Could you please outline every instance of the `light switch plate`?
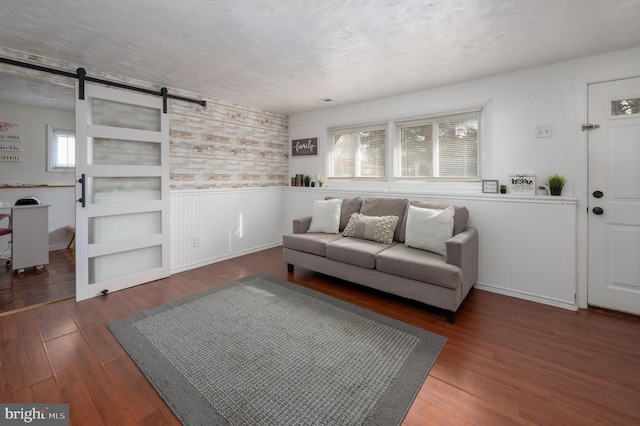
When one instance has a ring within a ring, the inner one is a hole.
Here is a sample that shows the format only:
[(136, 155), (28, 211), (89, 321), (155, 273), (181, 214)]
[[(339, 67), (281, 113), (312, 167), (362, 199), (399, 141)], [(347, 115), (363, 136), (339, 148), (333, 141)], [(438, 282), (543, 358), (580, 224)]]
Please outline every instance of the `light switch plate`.
[(536, 126), (535, 133), (535, 137), (538, 138), (548, 138), (552, 136), (552, 126), (550, 125), (538, 125), (540, 126)]

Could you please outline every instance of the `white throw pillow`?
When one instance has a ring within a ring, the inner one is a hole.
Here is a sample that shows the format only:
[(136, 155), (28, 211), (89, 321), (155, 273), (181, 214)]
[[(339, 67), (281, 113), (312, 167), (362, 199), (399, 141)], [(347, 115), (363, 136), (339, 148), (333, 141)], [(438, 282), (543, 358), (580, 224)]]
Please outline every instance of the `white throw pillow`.
[(454, 208), (450, 206), (443, 210), (439, 210), (415, 207), (411, 205), (408, 211), (406, 230), (405, 245), (409, 247), (417, 248), (433, 252), (442, 255), (446, 255), (446, 241), (452, 237), (454, 221)]
[(313, 211), (311, 223), (308, 232), (328, 233), (335, 234), (339, 233), (340, 218), (342, 201), (341, 197), (336, 199), (322, 200), (313, 201)]

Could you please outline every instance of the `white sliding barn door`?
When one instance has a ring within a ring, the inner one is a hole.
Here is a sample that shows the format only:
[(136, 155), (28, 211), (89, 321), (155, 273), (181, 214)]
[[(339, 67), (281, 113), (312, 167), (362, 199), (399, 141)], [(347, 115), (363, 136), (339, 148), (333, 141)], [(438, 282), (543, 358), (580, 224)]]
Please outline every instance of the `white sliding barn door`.
[(82, 300), (169, 276), (169, 178), (168, 155), (168, 117), (162, 110), (162, 98), (97, 85), (85, 84), (85, 100), (76, 99), (76, 195), (76, 285), (76, 300)]

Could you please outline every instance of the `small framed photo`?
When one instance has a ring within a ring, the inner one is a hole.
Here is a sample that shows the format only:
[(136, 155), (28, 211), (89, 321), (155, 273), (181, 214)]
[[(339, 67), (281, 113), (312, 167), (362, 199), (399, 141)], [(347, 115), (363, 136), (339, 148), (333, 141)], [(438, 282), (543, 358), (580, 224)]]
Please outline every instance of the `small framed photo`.
[(485, 193), (498, 193), (498, 188), (499, 188), (498, 184), (498, 180), (482, 180), (482, 192)]

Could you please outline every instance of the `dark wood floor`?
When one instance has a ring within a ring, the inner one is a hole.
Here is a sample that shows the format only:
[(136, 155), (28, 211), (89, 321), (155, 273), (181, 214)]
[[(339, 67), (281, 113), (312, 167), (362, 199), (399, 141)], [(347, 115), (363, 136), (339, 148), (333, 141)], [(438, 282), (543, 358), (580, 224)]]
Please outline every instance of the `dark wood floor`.
[(28, 307), (75, 296), (75, 280), (74, 249), (63, 249), (49, 252), (49, 264), (39, 270), (28, 268), (22, 273), (16, 273), (9, 267), (5, 266), (5, 260), (0, 260), (0, 314), (22, 309)]
[(438, 425), (461, 424), (508, 425), (528, 424), (551, 425), (640, 425), (640, 323), (637, 319), (590, 311), (573, 312), (477, 290), (471, 293), (458, 312), (455, 325), (446, 323), (441, 313), (385, 296), (299, 268), (292, 274), (287, 274), (280, 247), (178, 274), (169, 278), (79, 303), (69, 300), (6, 316), (0, 318), (0, 402), (39, 402), (44, 403), (69, 402), (72, 425), (180, 424), (167, 406), (106, 328), (106, 323), (256, 272), (264, 272), (334, 296), (445, 336), (448, 341), (425, 382), (403, 424), (408, 425)]

